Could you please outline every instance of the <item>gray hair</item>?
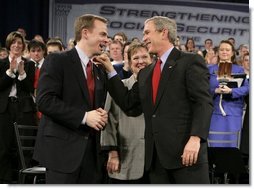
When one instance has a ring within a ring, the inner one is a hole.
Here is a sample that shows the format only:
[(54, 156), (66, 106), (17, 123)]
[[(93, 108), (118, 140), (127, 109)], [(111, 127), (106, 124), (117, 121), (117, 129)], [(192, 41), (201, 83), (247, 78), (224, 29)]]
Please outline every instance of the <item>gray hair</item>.
[(159, 16), (155, 16), (151, 18), (150, 18), (145, 21), (145, 24), (151, 21), (153, 21), (153, 22), (155, 26), (156, 30), (161, 31), (164, 29), (167, 29), (169, 31), (168, 34), (168, 38), (170, 42), (174, 44), (175, 41), (177, 37), (177, 26), (175, 20), (171, 19), (167, 17)]

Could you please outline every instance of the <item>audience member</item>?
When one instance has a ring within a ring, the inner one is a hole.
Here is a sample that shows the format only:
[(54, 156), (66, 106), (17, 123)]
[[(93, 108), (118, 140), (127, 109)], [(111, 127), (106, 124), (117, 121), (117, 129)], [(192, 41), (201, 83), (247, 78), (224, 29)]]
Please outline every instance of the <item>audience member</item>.
[(46, 167), (46, 183), (51, 184), (73, 184), (77, 183), (82, 184), (97, 184), (102, 182), (102, 169), (101, 154), (99, 154), (100, 144), (100, 130), (102, 130), (107, 122), (107, 112), (103, 109), (106, 96), (106, 91), (105, 86), (106, 76), (104, 71), (92, 63), (90, 60), (95, 54), (100, 54), (107, 42), (107, 20), (102, 17), (90, 14), (86, 14), (76, 18), (74, 26), (75, 30), (75, 40), (77, 44), (73, 49), (59, 53), (53, 53), (47, 56), (41, 69), (36, 101), (39, 109), (42, 113), (42, 117), (40, 121), (36, 142), (34, 155), (34, 159), (38, 160), (42, 166)]
[(211, 120), (210, 129), (211, 132), (222, 132), (222, 134), (209, 134), (210, 146), (213, 147), (238, 147), (236, 143), (230, 143), (224, 142), (218, 143), (214, 143), (211, 141), (215, 140), (220, 141), (231, 140), (233, 141), (238, 139), (236, 135), (223, 134), (223, 132), (237, 132), (241, 130), (242, 124), (243, 109), (244, 103), (244, 98), (249, 92), (249, 87), (248, 80), (244, 79), (241, 85), (241, 83), (236, 86), (230, 85), (229, 81), (233, 81), (232, 74), (243, 74), (244, 72), (243, 68), (236, 64), (235, 57), (235, 51), (234, 47), (230, 41), (226, 40), (222, 40), (219, 45), (218, 52), (218, 63), (215, 65), (209, 67), (210, 77), (210, 90), (213, 97), (214, 108)]
[(37, 34), (36, 34), (33, 39), (34, 39), (43, 43), (45, 43), (43, 37), (41, 35)]
[(246, 44), (241, 44), (239, 47), (238, 56), (236, 56), (236, 61), (238, 65), (242, 66), (243, 60), (244, 53), (245, 54), (249, 52), (249, 46)]
[(64, 48), (62, 42), (60, 40), (53, 38), (51, 38), (51, 40), (50, 38), (46, 44), (47, 54), (55, 53), (56, 52), (60, 52), (64, 50)]
[(174, 47), (178, 49), (179, 50), (181, 50), (181, 47), (180, 36), (177, 36), (175, 42), (174, 43)]
[(67, 45), (67, 50), (69, 50), (75, 47), (76, 43), (74, 39), (75, 38), (70, 38)]
[[(108, 151), (108, 155), (107, 168), (110, 179), (110, 184), (144, 184), (149, 182), (144, 173), (144, 135), (145, 123), (143, 114), (137, 117), (127, 116), (115, 103), (109, 94), (108, 94), (105, 105), (105, 108), (108, 112), (109, 116), (108, 123), (105, 128), (101, 134), (101, 142), (102, 148)], [(151, 63), (151, 58), (145, 45), (140, 43), (133, 43), (129, 46), (128, 55), (129, 63), (133, 74), (130, 78), (123, 80), (124, 85), (131, 88), (134, 83), (136, 78), (139, 71)]]
[(214, 57), (216, 56), (214, 48), (211, 48), (206, 51), (207, 52), (205, 56), (205, 60), (208, 66), (213, 65), (211, 64), (216, 64), (218, 63), (214, 61)]
[(123, 32), (119, 32), (117, 33), (113, 36), (113, 40), (119, 41), (124, 45), (128, 40), (128, 39), (125, 33)]
[(123, 62), (123, 45), (120, 41), (114, 40), (110, 43), (109, 48), (109, 52), (111, 60), (112, 58), (112, 63), (113, 65), (118, 64), (122, 64)]
[(235, 38), (231, 37), (230, 37), (227, 39), (234, 47), (235, 50)]
[(201, 51), (196, 48), (194, 39), (192, 37), (188, 37), (190, 38), (187, 38), (185, 45), (185, 51), (199, 54), (200, 55), (203, 57), (204, 57), (202, 51)]
[(213, 43), (212, 39), (209, 38), (205, 40), (204, 44), (205, 48), (202, 52), (204, 57), (206, 57), (206, 53), (207, 54), (209, 50), (213, 48)]
[(1, 122), (0, 131), (0, 183), (10, 183), (16, 179), (15, 177), (13, 168), (14, 168), (16, 173), (18, 173), (17, 158), (13, 153), (13, 151), (16, 147), (16, 140), (14, 132), (14, 127), (13, 125), (15, 121), (19, 124), (32, 125), (36, 125), (36, 121), (35, 116), (36, 109), (35, 104), (31, 96), (34, 91), (33, 85), (34, 77), (34, 63), (22, 57), (22, 54), (25, 48), (25, 40), (23, 36), (20, 32), (15, 31), (9, 34), (6, 39), (6, 47), (9, 51), (9, 57), (0, 61), (0, 124)]
[(107, 56), (101, 55), (99, 58), (107, 71), (109, 79), (108, 84), (109, 93), (117, 104), (129, 115), (138, 115), (138, 110), (143, 110), (145, 121), (145, 164), (146, 170), (149, 170), (150, 182), (153, 184), (165, 183), (185, 184), (189, 183), (196, 184), (210, 184), (207, 155), (207, 140), (212, 109), (212, 99), (209, 93), (209, 74), (203, 58), (196, 54), (182, 52), (173, 47), (177, 34), (177, 27), (175, 21), (167, 17), (155, 16), (145, 21), (143, 35), (143, 41), (147, 44), (149, 52), (157, 54), (159, 58), (157, 62), (150, 65), (140, 71), (137, 78), (137, 81), (130, 90), (124, 86), (120, 78), (116, 74)]
[(26, 42), (26, 38), (27, 34), (25, 29), (21, 27), (20, 27), (16, 30), (21, 33), (25, 40)]
[(141, 42), (139, 38), (137, 37), (133, 37), (131, 40), (131, 42), (135, 42), (140, 43)]
[(0, 59), (4, 59), (8, 57), (9, 53), (7, 49), (3, 47), (1, 47), (0, 50)]
[[(44, 43), (40, 41), (34, 39), (30, 41), (28, 45), (28, 52), (29, 50), (31, 60), (35, 63), (35, 68), (34, 85), (34, 93), (33, 95), (35, 99), (37, 93), (38, 83), (40, 73), (40, 69), (44, 61), (44, 57), (46, 54), (46, 47)], [(37, 115), (38, 122), (41, 118), (41, 114), (38, 110)]]
[(114, 68), (120, 77), (121, 79), (125, 79), (129, 78), (132, 74), (132, 72), (130, 70), (129, 62), (128, 57), (128, 53), (129, 45), (131, 44), (130, 42), (126, 42), (123, 47), (123, 63), (116, 64), (112, 65), (114, 66)]

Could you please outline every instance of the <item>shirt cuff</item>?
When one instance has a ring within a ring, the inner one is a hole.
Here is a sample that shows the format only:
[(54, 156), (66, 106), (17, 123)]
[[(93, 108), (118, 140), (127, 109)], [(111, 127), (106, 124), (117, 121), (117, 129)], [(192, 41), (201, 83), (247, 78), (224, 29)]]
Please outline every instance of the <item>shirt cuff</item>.
[(110, 79), (116, 75), (117, 75), (117, 72), (115, 70), (113, 71), (109, 73), (108, 73), (107, 77), (108, 75), (108, 79)]
[(81, 124), (84, 125), (86, 124), (87, 114), (87, 112), (86, 112), (82, 121)]
[(26, 76), (26, 72), (24, 72), (24, 74), (18, 76), (18, 80), (22, 81), (23, 80), (25, 79), (27, 75)]
[(9, 69), (7, 71), (6, 69), (6, 74), (10, 77), (14, 79), (15, 77), (16, 79), (16, 75)]

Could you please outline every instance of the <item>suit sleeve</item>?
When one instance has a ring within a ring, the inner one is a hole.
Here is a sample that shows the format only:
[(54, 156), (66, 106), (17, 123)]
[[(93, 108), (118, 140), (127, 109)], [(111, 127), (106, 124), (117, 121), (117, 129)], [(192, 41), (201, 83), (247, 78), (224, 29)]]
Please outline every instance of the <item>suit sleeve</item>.
[(110, 79), (107, 86), (109, 92), (112, 97), (117, 105), (129, 116), (138, 116), (142, 113), (142, 109), (139, 96), (139, 91), (138, 82), (135, 83), (129, 91), (127, 87), (126, 88), (118, 75), (116, 75)]
[(209, 80), (209, 73), (204, 61), (204, 59), (199, 55), (194, 55), (194, 61), (189, 63), (186, 74), (187, 89), (191, 103), (192, 111), (193, 113), (192, 118), (192, 122), (191, 135), (194, 136), (199, 136), (203, 141), (207, 139), (209, 131), (211, 116), (213, 110), (213, 106), (212, 97), (210, 93)]

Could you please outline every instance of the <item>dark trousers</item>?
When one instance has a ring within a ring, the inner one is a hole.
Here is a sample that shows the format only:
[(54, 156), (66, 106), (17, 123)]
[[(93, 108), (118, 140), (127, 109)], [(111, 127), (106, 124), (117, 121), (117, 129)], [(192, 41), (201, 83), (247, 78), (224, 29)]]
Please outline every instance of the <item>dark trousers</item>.
[(46, 183), (49, 184), (100, 184), (102, 181), (102, 175), (101, 170), (99, 170), (98, 160), (98, 156), (96, 152), (95, 136), (91, 137), (89, 137), (87, 147), (83, 157), (83, 159), (80, 166), (79, 166), (77, 170), (71, 173), (65, 173), (59, 172), (52, 170), (47, 169), (46, 174)]
[(15, 180), (17, 179), (18, 170), (20, 169), (19, 162), (17, 154), (17, 149), (16, 140), (14, 132), (14, 122), (16, 122), (20, 124), (35, 125), (36, 124), (35, 117), (35, 112), (23, 112), (17, 101), (15, 102), (9, 101), (8, 106), (6, 111), (0, 114), (0, 183), (11, 183)]
[(194, 164), (196, 165), (181, 168), (177, 169), (165, 169), (161, 164), (158, 157), (156, 151), (154, 154), (152, 166), (149, 172), (149, 175), (151, 184), (210, 184), (209, 175), (209, 168), (208, 163), (198, 164)]

